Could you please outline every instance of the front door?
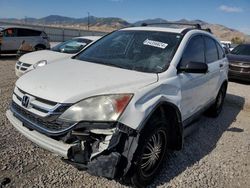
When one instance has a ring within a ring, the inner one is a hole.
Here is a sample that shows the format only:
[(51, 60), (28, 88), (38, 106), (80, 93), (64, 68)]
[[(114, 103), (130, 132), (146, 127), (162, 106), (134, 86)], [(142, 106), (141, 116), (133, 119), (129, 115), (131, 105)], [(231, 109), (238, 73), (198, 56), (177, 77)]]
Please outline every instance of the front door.
[[(182, 115), (182, 119), (185, 120), (187, 119), (204, 107), (207, 101), (207, 96), (209, 88), (207, 86), (207, 80), (210, 74), (206, 73), (190, 73), (182, 72), (177, 74), (181, 87), (181, 95), (182, 97), (180, 107)], [(203, 37), (200, 35), (196, 35), (191, 38), (186, 47), (182, 56), (182, 58), (178, 66), (182, 66), (185, 67), (187, 63), (191, 62), (206, 63), (205, 60), (205, 49)]]

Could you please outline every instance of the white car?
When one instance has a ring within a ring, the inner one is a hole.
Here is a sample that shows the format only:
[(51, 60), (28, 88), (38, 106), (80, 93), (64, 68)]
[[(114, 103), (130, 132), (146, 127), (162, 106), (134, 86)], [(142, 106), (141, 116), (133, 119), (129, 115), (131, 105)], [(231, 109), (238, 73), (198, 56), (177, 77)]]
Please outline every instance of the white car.
[(234, 48), (234, 46), (231, 41), (220, 41), (222, 45), (222, 47), (223, 47), (229, 50), (229, 52), (233, 50)]
[(16, 63), (15, 68), (15, 72), (17, 76), (18, 77), (22, 76), (25, 73), (38, 67), (40, 67), (46, 65), (47, 63), (51, 63), (65, 58), (69, 58), (75, 55), (82, 50), (85, 46), (94, 41), (99, 39), (101, 37), (99, 36), (85, 36), (83, 37), (77, 37), (67, 41), (59, 44), (51, 48), (51, 50), (43, 50), (29, 53), (22, 56), (19, 59)]
[(218, 116), (222, 109), (224, 98), (226, 94), (228, 79), (228, 62), (224, 52), (218, 40), (210, 33), (197, 26), (180, 29), (148, 26), (145, 25), (141, 27), (132, 27), (119, 30), (107, 35), (85, 49), (75, 57), (66, 59), (58, 63), (53, 63), (35, 71), (31, 71), (17, 80), (14, 91), (10, 108), (6, 114), (13, 126), (30, 140), (40, 146), (64, 158), (66, 162), (75, 166), (79, 169), (85, 169), (91, 174), (106, 177), (110, 179), (123, 180), (138, 187), (143, 187), (150, 183), (157, 173), (168, 150), (180, 150), (183, 145), (184, 129), (206, 110), (210, 116)]

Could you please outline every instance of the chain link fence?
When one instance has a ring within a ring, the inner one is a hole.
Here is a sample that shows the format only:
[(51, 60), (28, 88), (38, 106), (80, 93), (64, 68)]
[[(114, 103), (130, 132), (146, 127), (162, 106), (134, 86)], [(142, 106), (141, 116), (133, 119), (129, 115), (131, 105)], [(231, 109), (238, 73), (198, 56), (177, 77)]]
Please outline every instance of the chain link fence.
[(20, 23), (14, 23), (4, 22), (0, 22), (0, 27), (3, 26), (12, 26), (21, 27), (30, 28), (38, 30), (43, 31), (47, 34), (50, 39), (50, 41), (55, 42), (62, 42), (70, 39), (74, 37), (85, 36), (102, 36), (106, 34), (107, 34), (107, 32), (103, 32), (87, 30), (79, 29), (74, 29), (62, 27), (57, 27), (41, 25), (37, 25)]

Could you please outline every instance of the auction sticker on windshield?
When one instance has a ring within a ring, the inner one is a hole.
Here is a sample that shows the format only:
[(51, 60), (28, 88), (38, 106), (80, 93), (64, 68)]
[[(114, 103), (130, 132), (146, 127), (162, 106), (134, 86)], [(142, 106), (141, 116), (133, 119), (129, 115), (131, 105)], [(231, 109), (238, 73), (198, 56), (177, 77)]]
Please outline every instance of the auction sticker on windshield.
[(169, 44), (157, 41), (147, 39), (142, 43), (145, 45), (147, 45), (159, 48), (165, 49), (168, 45)]

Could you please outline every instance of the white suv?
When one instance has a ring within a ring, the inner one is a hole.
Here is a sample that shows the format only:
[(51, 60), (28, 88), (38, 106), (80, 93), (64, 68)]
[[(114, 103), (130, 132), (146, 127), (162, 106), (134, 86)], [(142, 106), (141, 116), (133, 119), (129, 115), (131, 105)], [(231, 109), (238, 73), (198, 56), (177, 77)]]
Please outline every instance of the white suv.
[(220, 43), (213, 35), (199, 27), (179, 29), (148, 26), (130, 27), (113, 32), (94, 43), (72, 58), (45, 66), (30, 72), (21, 77), (16, 83), (10, 108), (6, 113), (9, 120), (14, 126), (18, 130), (33, 142), (48, 150), (62, 157), (69, 163), (94, 175), (106, 177), (110, 179), (124, 180), (138, 187), (149, 184), (157, 172), (168, 149), (181, 150), (183, 143), (183, 131), (197, 116), (206, 111), (213, 116), (217, 116), (221, 111), (227, 87), (228, 62)]
[(49, 49), (50, 47), (49, 39), (46, 33), (42, 31), (32, 29), (28, 28), (12, 27), (7, 27), (5, 28), (0, 28), (0, 38), (1, 36), (0, 43), (0, 54), (5, 54), (16, 53), (20, 47), (22, 43), (26, 43), (30, 45), (35, 50)]

